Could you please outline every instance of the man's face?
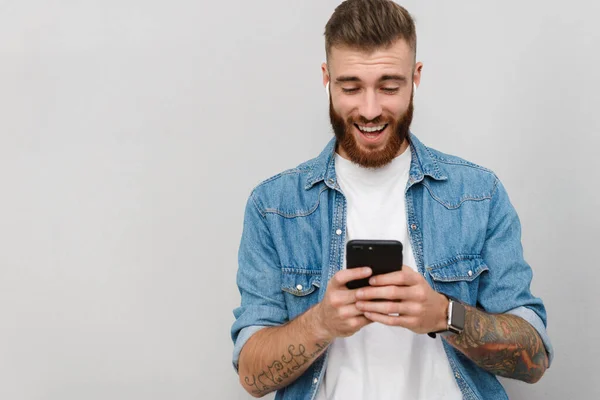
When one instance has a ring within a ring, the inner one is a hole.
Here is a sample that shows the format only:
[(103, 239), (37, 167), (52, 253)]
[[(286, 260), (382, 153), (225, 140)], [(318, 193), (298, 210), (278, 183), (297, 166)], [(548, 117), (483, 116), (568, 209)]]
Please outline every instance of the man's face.
[(373, 168), (384, 166), (405, 150), (408, 144), (407, 137), (412, 119), (413, 107), (412, 103), (413, 89), (413, 81), (418, 84), (420, 80), (421, 63), (415, 65), (413, 52), (404, 40), (398, 40), (392, 46), (369, 52), (343, 47), (335, 47), (331, 49), (328, 65), (323, 65), (324, 82), (330, 82), (330, 120), (339, 145), (337, 150), (340, 155), (364, 167)]

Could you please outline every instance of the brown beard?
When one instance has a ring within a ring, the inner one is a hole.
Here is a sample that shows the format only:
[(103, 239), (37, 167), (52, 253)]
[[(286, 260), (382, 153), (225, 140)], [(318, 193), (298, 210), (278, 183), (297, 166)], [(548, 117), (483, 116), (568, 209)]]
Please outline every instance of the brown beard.
[[(339, 146), (343, 148), (350, 160), (355, 163), (366, 168), (377, 168), (382, 167), (390, 163), (398, 154), (404, 141), (408, 139), (414, 111), (412, 95), (407, 111), (397, 120), (386, 120), (380, 116), (370, 121), (361, 116), (356, 120), (349, 116), (346, 122), (333, 108), (330, 95), (330, 102), (329, 111), (331, 124)], [(355, 123), (365, 124), (369, 123), (380, 124), (381, 122), (390, 124), (387, 128), (392, 130), (392, 134), (389, 138), (384, 148), (380, 150), (364, 150), (360, 147), (351, 131)]]

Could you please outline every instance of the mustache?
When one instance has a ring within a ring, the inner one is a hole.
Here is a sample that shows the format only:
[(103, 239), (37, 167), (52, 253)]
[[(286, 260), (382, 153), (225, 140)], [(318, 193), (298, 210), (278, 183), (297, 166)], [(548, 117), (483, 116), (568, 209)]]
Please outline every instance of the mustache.
[(366, 118), (362, 116), (357, 116), (359, 117), (349, 117), (347, 121), (348, 124), (359, 124), (366, 125), (370, 123), (376, 125), (388, 123), (391, 121), (387, 120), (389, 119), (382, 116), (379, 116), (373, 119), (366, 119)]

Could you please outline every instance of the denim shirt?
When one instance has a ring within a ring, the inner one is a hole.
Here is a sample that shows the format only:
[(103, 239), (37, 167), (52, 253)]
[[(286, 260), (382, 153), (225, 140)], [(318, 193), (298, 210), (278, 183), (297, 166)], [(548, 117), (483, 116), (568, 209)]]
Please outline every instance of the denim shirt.
[[(405, 195), (407, 219), (410, 239), (419, 271), (434, 289), (491, 313), (508, 313), (517, 315), (528, 321), (540, 334), (551, 360), (553, 355), (552, 347), (546, 331), (546, 312), (542, 301), (530, 293), (532, 270), (523, 257), (520, 222), (504, 187), (493, 172), (457, 157), (447, 155), (427, 147), (411, 134), (410, 145), (412, 160)], [(318, 157), (266, 180), (254, 189), (247, 202), (240, 248), (237, 282), (241, 295), (241, 306), (234, 310), (235, 321), (230, 332), (234, 343), (233, 365), (237, 369), (240, 351), (252, 334), (265, 327), (281, 325), (293, 319), (323, 299), (328, 282), (335, 273), (341, 269), (346, 236), (347, 203), (336, 179), (334, 156), (336, 143), (334, 138)], [(494, 375), (482, 369), (443, 340), (446, 355), (464, 399), (508, 399), (505, 391)], [(327, 357), (327, 350), (295, 381), (277, 392), (276, 400), (313, 400), (324, 375)]]

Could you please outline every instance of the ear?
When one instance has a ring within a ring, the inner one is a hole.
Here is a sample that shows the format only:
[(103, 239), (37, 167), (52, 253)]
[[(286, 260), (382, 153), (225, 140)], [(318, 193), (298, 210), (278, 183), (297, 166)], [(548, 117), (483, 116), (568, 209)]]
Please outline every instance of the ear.
[(423, 63), (421, 62), (417, 62), (415, 65), (414, 73), (413, 76), (413, 80), (414, 84), (418, 87), (420, 84), (423, 66)]
[(324, 85), (325, 87), (330, 81), (330, 79), (327, 64), (325, 63), (323, 63), (321, 67), (322, 71), (323, 86)]

